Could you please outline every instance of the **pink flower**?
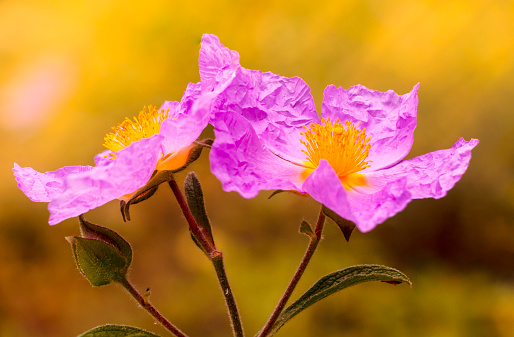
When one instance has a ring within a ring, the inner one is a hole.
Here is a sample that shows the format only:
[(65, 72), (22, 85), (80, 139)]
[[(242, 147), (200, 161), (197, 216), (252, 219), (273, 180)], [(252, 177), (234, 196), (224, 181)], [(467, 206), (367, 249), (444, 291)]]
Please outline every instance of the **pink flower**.
[(401, 96), (392, 91), (380, 92), (358, 85), (345, 90), (331, 85), (325, 89), (320, 119), (315, 109), (309, 86), (299, 77), (289, 78), (244, 68), (239, 65), (239, 55), (222, 45), (216, 36), (204, 35), (199, 60), (202, 88), (216, 88), (216, 83), (224, 83), (225, 89), (220, 91), (212, 107), (211, 123), (215, 128), (216, 138), (210, 153), (211, 169), (221, 182), (225, 191), (236, 191), (246, 198), (255, 197), (259, 191), (277, 189), (298, 191), (309, 195), (344, 218), (354, 222), (362, 232), (368, 231), (405, 208), (412, 199), (425, 198), (441, 198), (454, 186), (467, 169), (471, 156), (471, 150), (479, 143), (475, 138), (468, 142), (461, 139), (450, 149), (436, 151), (408, 160), (403, 160), (411, 149), (416, 121), (418, 84), (409, 93)]
[(128, 119), (114, 128), (114, 132), (105, 137), (105, 146), (109, 149), (95, 156), (95, 166), (67, 166), (51, 172), (40, 173), (29, 167), (21, 167), (15, 163), (13, 170), (19, 187), (32, 201), (49, 202), (48, 208), (50, 212), (49, 224), (53, 225), (71, 217), (77, 216), (115, 199), (127, 199), (136, 191), (147, 183), (155, 170), (175, 170), (185, 165), (191, 150), (195, 147), (194, 142), (208, 123), (209, 117), (208, 109), (196, 103), (201, 97), (202, 104), (208, 107), (209, 99), (200, 95), (200, 83), (194, 84), (190, 83), (180, 103), (168, 101), (159, 109), (150, 106), (147, 112), (145, 108), (134, 121)]

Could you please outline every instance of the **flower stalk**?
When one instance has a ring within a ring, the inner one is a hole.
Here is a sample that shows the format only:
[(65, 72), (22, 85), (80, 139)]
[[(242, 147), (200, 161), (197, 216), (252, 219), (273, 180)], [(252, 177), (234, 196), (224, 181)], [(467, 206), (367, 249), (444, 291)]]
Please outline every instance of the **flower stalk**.
[(236, 302), (231, 289), (224, 266), (223, 256), (220, 251), (218, 255), (213, 256), (212, 261), (221, 288), (224, 295), (226, 305), (228, 309), (231, 321), (231, 325), (233, 332), (234, 336), (239, 337), (244, 337), (244, 333)]
[(309, 245), (299, 266), (289, 284), (270, 317), (263, 328), (257, 336), (260, 337), (266, 337), (272, 330), (273, 326), (286, 305), (294, 290), (306, 269), (321, 239), (325, 220), (325, 214), (321, 208), (314, 232), (315, 236), (311, 237)]
[(190, 230), (193, 236), (197, 241), (202, 250), (206, 253), (211, 261), (213, 256), (221, 253), (217, 251), (215, 247), (209, 242), (198, 225), (179, 187), (175, 179), (171, 178), (169, 182), (168, 182), (187, 221), (189, 225)]
[(233, 336), (238, 337), (244, 337), (244, 333), (241, 320), (235, 299), (224, 267), (223, 256), (222, 252), (218, 251), (215, 247), (212, 239), (207, 238), (203, 229), (198, 224), (194, 217), (188, 204), (175, 180), (171, 179), (169, 184), (189, 225), (190, 230), (193, 237), (198, 245), (206, 254), (213, 265), (224, 297), (232, 327)]

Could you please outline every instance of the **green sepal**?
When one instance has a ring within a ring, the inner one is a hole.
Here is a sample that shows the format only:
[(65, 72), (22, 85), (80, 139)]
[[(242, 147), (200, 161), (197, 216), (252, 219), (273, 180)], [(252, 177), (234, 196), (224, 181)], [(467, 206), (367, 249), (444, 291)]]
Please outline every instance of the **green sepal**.
[(149, 187), (150, 188), (145, 188), (143, 192), (137, 195), (137, 197), (133, 198), (131, 198), (130, 203), (130, 205), (133, 205), (146, 200), (153, 196), (157, 190), (158, 188), (158, 184), (157, 186)]
[(409, 279), (406, 275), (395, 269), (389, 267), (377, 265), (357, 265), (338, 271), (329, 274), (323, 277), (317, 282), (295, 302), (282, 312), (273, 326), (272, 331), (268, 336), (272, 336), (289, 320), (308, 307), (322, 299), (341, 290), (350, 286), (369, 281), (380, 281), (392, 284), (409, 283), (407, 284), (412, 285)]
[(271, 195), (267, 198), (270, 199), (276, 195), (284, 192), (288, 192), (284, 190), (279, 190), (281, 189), (273, 191)]
[[(215, 246), (210, 223), (205, 208), (202, 188), (198, 178), (194, 172), (190, 172), (186, 177), (184, 182), (186, 199), (187, 199), (188, 206), (203, 235), (215, 249)], [(190, 232), (193, 240), (200, 249), (203, 249), (195, 237), (192, 232)]]
[(171, 170), (155, 170), (147, 183), (133, 194), (130, 199), (126, 201), (122, 200), (120, 202), (120, 209), (124, 221), (130, 221), (130, 216), (129, 209), (131, 205), (136, 204), (149, 198), (157, 191), (159, 185), (165, 182), (170, 182), (173, 178), (173, 174), (180, 172), (186, 168), (200, 157), (201, 153), (204, 148), (210, 148), (213, 142), (213, 139), (205, 139), (193, 142), (194, 146), (190, 151), (185, 164), (178, 168)]
[(280, 190), (280, 189), (272, 192), (272, 194), (267, 198), (270, 199), (276, 195), (281, 193), (286, 192), (294, 194), (299, 196), (306, 197), (308, 196), (308, 194), (293, 190)]
[(130, 216), (129, 209), (131, 205), (140, 202), (149, 198), (156, 192), (159, 185), (165, 182), (171, 181), (173, 178), (173, 171), (169, 170), (158, 170), (160, 171), (155, 171), (145, 186), (142, 187), (135, 192), (130, 199), (126, 201), (122, 200), (120, 202), (120, 209), (124, 221), (130, 221)]
[(175, 173), (179, 172), (188, 167), (191, 163), (195, 161), (200, 157), (201, 153), (204, 148), (208, 148), (210, 149), (213, 143), (213, 139), (202, 139), (204, 140), (195, 141), (193, 144), (197, 145), (190, 151), (188, 158), (185, 165), (173, 171)]
[(109, 284), (114, 281), (122, 280), (126, 276), (126, 272), (128, 267), (127, 260), (120, 254), (118, 250), (111, 245), (99, 240), (83, 238), (81, 237), (71, 236), (66, 238), (71, 245), (77, 267), (84, 276), (94, 286), (100, 286)]
[(333, 220), (340, 229), (344, 236), (347, 242), (349, 242), (350, 237), (356, 227), (355, 224), (350, 221), (343, 218), (336, 213), (325, 206), (323, 204), (322, 209), (323, 213), (328, 217)]
[(315, 234), (313, 231), (311, 226), (307, 221), (303, 220), (302, 221), (300, 227), (299, 232), (308, 236), (313, 240), (315, 240), (317, 239)]
[(79, 337), (160, 337), (157, 335), (142, 329), (134, 327), (121, 325), (103, 325), (90, 330), (78, 336)]

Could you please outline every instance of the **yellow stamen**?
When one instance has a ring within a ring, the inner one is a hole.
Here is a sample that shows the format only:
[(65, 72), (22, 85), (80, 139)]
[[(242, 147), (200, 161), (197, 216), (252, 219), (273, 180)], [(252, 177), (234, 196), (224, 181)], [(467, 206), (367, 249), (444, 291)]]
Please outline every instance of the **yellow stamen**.
[(133, 142), (149, 137), (160, 132), (160, 128), (162, 123), (165, 119), (169, 118), (168, 111), (163, 109), (159, 110), (156, 106), (148, 106), (148, 112), (146, 107), (139, 113), (138, 117), (133, 120), (126, 118), (123, 122), (112, 128), (114, 132), (107, 134), (104, 138), (105, 143), (103, 145), (113, 152), (106, 157), (112, 160), (116, 158), (116, 152), (128, 146)]
[(371, 161), (367, 160), (371, 146), (369, 143), (370, 139), (366, 134), (365, 128), (361, 130), (349, 119), (342, 124), (338, 117), (332, 125), (330, 118), (322, 120), (320, 124), (314, 123), (308, 127), (304, 127), (307, 131), (300, 134), (306, 139), (299, 141), (305, 146), (306, 150), (301, 150), (307, 156), (305, 177), (309, 175), (319, 164), (320, 159), (326, 159), (338, 176), (343, 184), (348, 189), (357, 185), (361, 186), (366, 184), (365, 177), (359, 172), (370, 166)]

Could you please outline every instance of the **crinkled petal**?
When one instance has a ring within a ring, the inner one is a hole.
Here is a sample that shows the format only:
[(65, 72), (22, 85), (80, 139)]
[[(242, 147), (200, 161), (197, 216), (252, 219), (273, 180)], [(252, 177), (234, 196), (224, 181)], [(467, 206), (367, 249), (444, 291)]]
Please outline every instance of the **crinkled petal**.
[(360, 193), (352, 191), (349, 195), (349, 201), (353, 214), (356, 219), (356, 224), (361, 232), (368, 232), (384, 221), (402, 211), (413, 198), (406, 187), (406, 178), (401, 178), (398, 180), (388, 181), (382, 189), (370, 194)]
[(405, 187), (406, 179), (402, 178), (396, 181), (391, 181), (384, 186), (381, 190), (371, 194), (365, 194), (350, 190), (346, 190), (343, 186), (335, 172), (326, 160), (320, 160), (320, 164), (306, 180), (303, 185), (303, 191), (308, 193), (311, 197), (332, 210), (342, 217), (355, 223), (361, 232), (366, 232), (372, 229), (378, 224), (393, 216), (397, 213), (404, 209), (408, 202), (412, 199), (410, 194)]
[(297, 159), (306, 157), (301, 152), (302, 147), (299, 133), (303, 131), (302, 126), (319, 121), (309, 86), (301, 79), (297, 77), (289, 78), (276, 75), (270, 72), (264, 73), (243, 68), (239, 64), (239, 54), (223, 46), (215, 36), (205, 35), (202, 42), (199, 64), (202, 82), (202, 93), (206, 87), (213, 91), (218, 91), (217, 101), (212, 108), (211, 123), (216, 127), (216, 120), (223, 117), (216, 114), (229, 114), (236, 113), (247, 119), (268, 149), (282, 156)]
[(250, 122), (252, 128), (268, 149), (288, 159), (301, 160), (305, 159), (305, 155), (300, 151), (304, 148), (300, 141), (300, 132), (304, 131), (303, 126), (319, 120), (309, 86), (299, 77), (288, 78), (270, 73), (263, 73), (242, 68), (237, 73), (234, 79), (224, 92), (220, 94), (218, 102), (214, 109), (215, 118), (210, 121), (216, 127), (217, 114), (238, 114)]
[(480, 142), (476, 139), (471, 139), (468, 143), (461, 137), (452, 148), (436, 151), (404, 161), (390, 168), (375, 172), (369, 173), (369, 177), (376, 182), (382, 181), (382, 183), (404, 177), (407, 179), (407, 188), (414, 199), (427, 198), (440, 198), (445, 196), (446, 194), (460, 179), (467, 169), (471, 158), (471, 150)]
[(342, 121), (350, 119), (356, 122), (360, 122), (360, 127), (366, 129), (367, 135), (371, 137), (370, 141), (371, 147), (367, 160), (372, 160), (371, 166), (365, 170), (368, 172), (391, 166), (402, 160), (409, 152), (412, 146), (414, 130), (416, 126), (416, 119), (418, 100), (417, 90), (420, 84), (416, 84), (410, 93), (400, 96), (393, 91), (381, 92), (369, 89), (361, 85), (353, 86), (347, 90), (330, 85), (325, 90), (321, 113), (322, 118), (330, 117), (333, 121), (336, 117)]
[(180, 103), (169, 101), (164, 103), (161, 109), (169, 109), (169, 118), (164, 121), (161, 126), (160, 134), (165, 137), (163, 144), (163, 154), (173, 153), (184, 147), (188, 146), (198, 138), (208, 123), (210, 115), (206, 109), (197, 109), (193, 108), (195, 102), (201, 95), (200, 83), (189, 83), (182, 99)]
[(246, 198), (252, 198), (261, 190), (279, 189), (300, 190), (302, 168), (278, 157), (270, 152), (256, 134), (249, 121), (237, 114), (227, 114), (217, 120), (215, 132), (216, 137), (210, 153), (211, 170), (222, 183), (225, 191), (236, 191)]
[(303, 192), (307, 193), (314, 199), (332, 210), (342, 217), (350, 221), (355, 222), (356, 220), (352, 213), (348, 200), (348, 194), (334, 170), (326, 160), (321, 159), (318, 167), (306, 178), (302, 188)]
[(64, 180), (68, 175), (73, 174), (90, 171), (93, 167), (89, 166), (69, 166), (61, 168), (55, 171), (40, 173), (29, 167), (21, 167), (15, 162), (13, 170), (15, 176), (18, 183), (18, 186), (30, 200), (38, 202), (49, 202), (64, 191)]
[[(199, 58), (199, 69), (202, 86), (202, 91), (211, 91), (218, 81), (217, 79), (226, 69), (239, 67), (239, 54), (235, 51), (233, 51), (223, 46), (220, 42), (217, 36), (208, 34), (203, 35)], [(228, 71), (233, 73), (233, 70)]]
[(160, 155), (160, 151), (163, 136), (159, 135), (153, 136), (133, 143), (125, 149), (119, 151), (115, 160), (104, 161), (101, 166), (97, 166), (85, 172), (67, 175), (64, 180), (64, 188), (62, 193), (55, 195), (49, 204), (48, 208), (51, 214), (49, 223), (53, 225), (71, 217), (77, 216), (117, 198), (135, 191), (146, 184), (153, 172)]

